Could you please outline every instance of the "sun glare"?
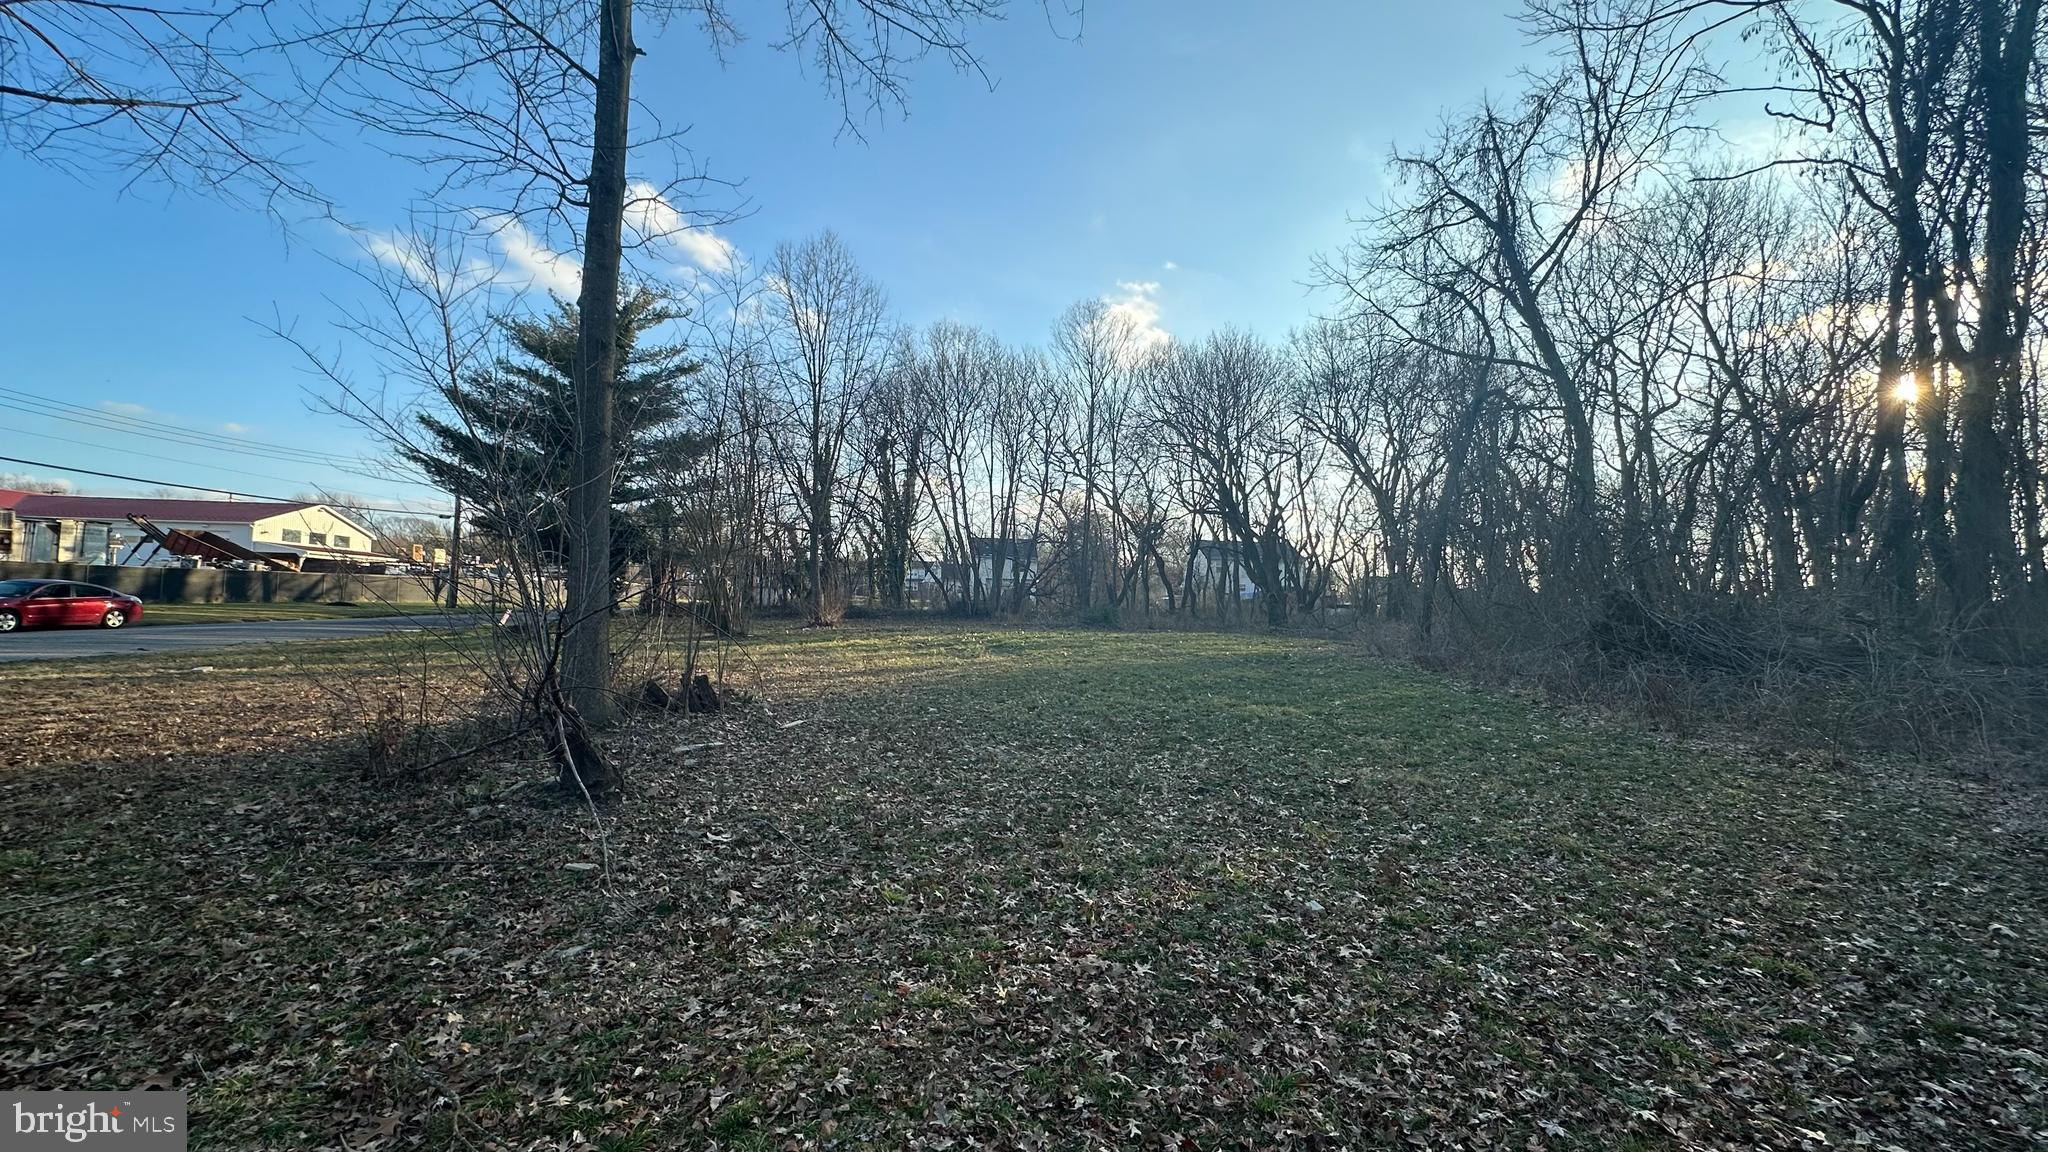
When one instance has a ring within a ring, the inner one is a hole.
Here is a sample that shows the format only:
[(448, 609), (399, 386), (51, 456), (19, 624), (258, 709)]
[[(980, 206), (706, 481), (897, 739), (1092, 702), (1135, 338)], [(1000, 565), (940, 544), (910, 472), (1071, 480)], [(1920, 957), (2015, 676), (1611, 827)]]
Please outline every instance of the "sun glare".
[(1898, 402), (1908, 405), (1914, 404), (1918, 400), (1920, 392), (1919, 384), (1915, 376), (1909, 374), (1900, 377), (1893, 386), (1892, 395)]

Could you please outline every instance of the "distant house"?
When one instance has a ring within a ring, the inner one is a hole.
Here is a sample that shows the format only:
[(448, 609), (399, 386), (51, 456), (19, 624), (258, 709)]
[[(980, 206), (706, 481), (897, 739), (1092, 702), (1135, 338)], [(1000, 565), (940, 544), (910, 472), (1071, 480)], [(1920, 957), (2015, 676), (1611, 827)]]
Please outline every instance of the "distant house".
[(916, 559), (907, 564), (905, 575), (905, 588), (914, 593), (935, 590), (942, 586), (955, 587), (960, 583), (962, 567), (954, 562)]
[(953, 562), (912, 558), (906, 566), (903, 592), (909, 603), (927, 607), (936, 607), (949, 602), (954, 590), (960, 588), (961, 566)]
[[(1242, 544), (1234, 540), (1197, 539), (1189, 560), (1190, 581), (1199, 588), (1212, 590), (1218, 587), (1235, 588), (1237, 600), (1256, 600), (1260, 594), (1256, 566)], [(1299, 569), (1301, 561), (1298, 551), (1284, 541), (1280, 543), (1282, 565)]]
[(0, 488), (0, 560), (153, 566), (183, 563), (180, 559), (151, 540), (129, 517), (140, 516), (166, 532), (210, 533), (259, 556), (287, 561), (291, 567), (313, 570), (389, 563), (392, 558), (379, 551), (373, 530), (350, 514), (323, 503), (99, 497), (36, 493)]
[(978, 571), (980, 586), (992, 596), (996, 591), (997, 566), (1000, 561), (1003, 589), (1014, 587), (1020, 580), (1028, 587), (1038, 576), (1038, 541), (1028, 539), (1004, 539), (970, 536), (971, 562)]

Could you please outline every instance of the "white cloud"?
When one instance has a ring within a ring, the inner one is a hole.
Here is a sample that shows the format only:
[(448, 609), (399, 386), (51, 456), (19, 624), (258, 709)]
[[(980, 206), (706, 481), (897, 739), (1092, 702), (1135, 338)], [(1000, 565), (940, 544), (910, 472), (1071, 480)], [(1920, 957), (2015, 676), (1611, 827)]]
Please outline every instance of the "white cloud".
[(242, 435), (251, 431), (250, 427), (237, 422), (228, 422), (218, 426), (221, 432), (234, 435)]
[(629, 198), (626, 207), (627, 222), (644, 244), (672, 246), (697, 269), (709, 272), (728, 271), (738, 259), (738, 251), (732, 243), (708, 229), (695, 226), (650, 183), (636, 182), (628, 187)]
[(437, 266), (437, 259), (421, 249), (420, 242), (400, 233), (366, 233), (363, 242), (370, 255), (379, 262), (396, 268), (417, 284), (433, 284), (443, 277), (453, 278), (456, 287), (474, 283), (496, 283), (520, 291), (536, 286), (572, 299), (580, 288), (580, 263), (572, 256), (552, 250), (510, 214), (479, 214), (475, 218), (503, 259), (502, 266), (492, 267), (489, 261), (471, 258), (455, 271)]
[(1118, 283), (1116, 293), (1106, 295), (1102, 298), (1111, 313), (1129, 323), (1141, 347), (1149, 349), (1171, 341), (1171, 334), (1159, 325), (1160, 307), (1156, 298), (1162, 286), (1156, 281), (1125, 281)]
[(396, 267), (414, 282), (422, 284), (433, 282), (434, 270), (413, 248), (402, 242), (400, 238), (392, 234), (371, 233), (364, 242), (371, 256), (378, 262)]
[(1179, 266), (1175, 261), (1168, 260), (1162, 264), (1162, 270), (1171, 272), (1179, 270)]
[(581, 263), (571, 256), (550, 249), (517, 220), (508, 216), (493, 216), (483, 219), (507, 262), (506, 269), (498, 275), (499, 282), (529, 287), (538, 286), (560, 296), (574, 298), (580, 289)]
[(490, 241), (506, 257), (501, 263), (482, 256), (469, 237), (450, 238), (446, 249), (434, 247), (445, 239), (437, 234), (347, 230), (376, 262), (399, 270), (410, 283), (455, 295), (481, 285), (502, 284), (521, 291), (538, 282), (559, 293), (574, 296), (580, 285), (580, 269), (574, 258), (555, 253), (539, 242), (512, 217), (478, 213), (475, 217)]
[(151, 415), (153, 410), (144, 405), (134, 403), (106, 400), (99, 403), (98, 407), (107, 412), (119, 415), (134, 417), (142, 417)]
[[(485, 260), (469, 259), (459, 271), (436, 270), (435, 263), (402, 233), (368, 233), (363, 243), (374, 260), (399, 269), (416, 282), (432, 283), (437, 275), (452, 276), (460, 283), (491, 282), (519, 291), (538, 287), (565, 298), (574, 298), (580, 290), (581, 262), (574, 254), (556, 251), (516, 217), (506, 214), (478, 214), (476, 219), (503, 260), (495, 269)], [(695, 226), (650, 183), (637, 182), (630, 185), (624, 220), (640, 244), (677, 260), (670, 270), (679, 280), (694, 284), (702, 273), (729, 272), (742, 258), (735, 245), (707, 228)]]

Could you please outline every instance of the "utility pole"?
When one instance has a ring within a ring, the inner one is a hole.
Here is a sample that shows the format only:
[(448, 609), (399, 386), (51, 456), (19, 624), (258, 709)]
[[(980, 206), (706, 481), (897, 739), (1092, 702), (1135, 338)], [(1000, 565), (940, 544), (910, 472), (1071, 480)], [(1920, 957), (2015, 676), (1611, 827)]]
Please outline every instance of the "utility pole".
[(461, 530), (463, 509), (461, 495), (458, 491), (455, 495), (454, 511), (452, 519), (448, 563), (448, 580), (446, 592), (446, 609), (451, 612), (457, 611), (459, 605), (458, 596), (461, 567)]

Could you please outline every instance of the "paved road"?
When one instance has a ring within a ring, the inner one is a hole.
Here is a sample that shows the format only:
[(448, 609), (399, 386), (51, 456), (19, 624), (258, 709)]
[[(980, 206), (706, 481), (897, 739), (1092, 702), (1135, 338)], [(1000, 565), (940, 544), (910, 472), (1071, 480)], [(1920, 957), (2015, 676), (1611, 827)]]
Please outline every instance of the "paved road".
[(476, 617), (426, 615), (332, 620), (302, 620), (133, 627), (116, 630), (92, 629), (36, 629), (0, 635), (0, 662), (59, 659), (139, 653), (198, 651), (240, 645), (362, 638), (386, 633), (474, 625)]

